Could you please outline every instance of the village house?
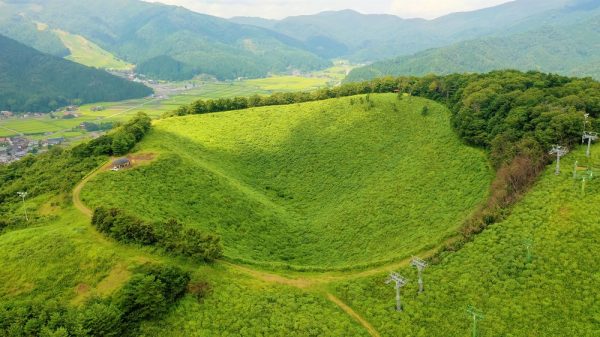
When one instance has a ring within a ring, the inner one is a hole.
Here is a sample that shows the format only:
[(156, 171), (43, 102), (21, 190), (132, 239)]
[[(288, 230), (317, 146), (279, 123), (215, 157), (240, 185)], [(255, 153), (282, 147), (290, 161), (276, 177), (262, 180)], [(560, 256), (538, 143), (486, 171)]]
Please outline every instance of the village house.
[(64, 137), (59, 137), (57, 138), (50, 138), (44, 141), (44, 147), (59, 145), (63, 143), (64, 143), (65, 139)]

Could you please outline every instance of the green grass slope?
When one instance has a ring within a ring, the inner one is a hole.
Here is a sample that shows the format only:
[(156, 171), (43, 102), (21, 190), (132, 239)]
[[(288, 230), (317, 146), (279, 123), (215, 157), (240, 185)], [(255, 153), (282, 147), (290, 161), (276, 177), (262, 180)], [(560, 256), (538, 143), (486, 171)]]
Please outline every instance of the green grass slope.
[[(484, 313), (485, 319), (479, 323), (481, 336), (598, 336), (600, 332), (600, 280), (598, 255), (600, 244), (600, 182), (597, 178), (588, 182), (585, 195), (581, 194), (581, 182), (572, 178), (573, 161), (585, 162), (583, 148), (561, 160), (563, 171), (560, 176), (554, 176), (554, 166), (549, 166), (539, 182), (515, 208), (506, 220), (492, 226), (459, 251), (448, 255), (439, 264), (431, 266), (424, 274), (426, 293), (417, 297), (416, 271), (405, 269), (400, 272), (412, 281), (404, 290), (405, 313), (393, 313), (394, 299), (394, 288), (383, 283), (387, 274), (337, 286), (337, 292), (375, 325), (384, 336), (465, 336), (469, 334), (472, 320), (466, 311), (467, 305), (473, 305)], [(600, 145), (593, 148), (593, 161), (597, 168), (600, 163)], [(531, 263), (527, 257), (526, 241), (531, 241)]]
[(349, 316), (318, 293), (308, 292), (295, 288), (279, 285), (268, 284), (251, 278), (246, 275), (231, 271), (225, 272), (212, 270), (208, 277), (210, 284), (215, 285), (208, 296), (200, 302), (190, 296), (181, 301), (171, 312), (162, 319), (142, 325), (140, 336), (169, 336), (173, 337), (204, 336), (221, 336), (225, 337), (242, 336), (252, 337), (257, 336), (347, 336), (366, 337), (370, 335)]
[[(220, 265), (208, 265), (192, 263), (188, 260), (175, 259), (133, 246), (122, 245), (104, 237), (91, 228), (86, 217), (71, 207), (56, 208), (48, 219), (31, 228), (0, 233), (0, 309), (23, 303), (62, 303), (69, 307), (80, 307), (94, 298), (106, 298), (117, 292), (131, 277), (135, 268), (148, 263), (178, 265), (192, 273), (192, 279), (207, 284), (210, 289), (205, 297), (200, 300), (189, 294), (162, 319), (146, 322), (137, 336), (255, 336), (259, 335), (302, 336), (314, 335), (325, 336), (368, 336), (362, 328), (333, 304), (316, 294), (282, 286), (267, 284)], [(49, 200), (41, 198), (29, 203), (31, 213), (44, 213), (49, 210)], [(7, 336), (31, 336), (27, 332), (29, 327), (12, 328)], [(32, 209), (37, 202), (41, 202), (40, 209)], [(7, 328), (0, 319), (0, 329)], [(5, 313), (0, 310), (0, 318)]]
[[(451, 129), (447, 108), (427, 100), (407, 97), (400, 101), (394, 93), (368, 96), (360, 96), (287, 106), (268, 107), (232, 112), (169, 119), (156, 122), (153, 130), (141, 144), (141, 151), (160, 154), (153, 164), (120, 172), (105, 172), (87, 184), (82, 193), (83, 200), (91, 206), (107, 205), (121, 207), (148, 219), (178, 218), (184, 222), (222, 235), (227, 257), (239, 260), (318, 268), (341, 268), (399, 259), (431, 247), (452, 234), (486, 194), (492, 176), (483, 152), (463, 145)], [(430, 113), (424, 117), (421, 112), (424, 105), (430, 106)]]
[(55, 30), (54, 32), (69, 50), (70, 54), (66, 59), (91, 67), (108, 69), (125, 70), (131, 69), (135, 66), (122, 60), (121, 60), (92, 42), (81, 36), (73, 34), (60, 30)]

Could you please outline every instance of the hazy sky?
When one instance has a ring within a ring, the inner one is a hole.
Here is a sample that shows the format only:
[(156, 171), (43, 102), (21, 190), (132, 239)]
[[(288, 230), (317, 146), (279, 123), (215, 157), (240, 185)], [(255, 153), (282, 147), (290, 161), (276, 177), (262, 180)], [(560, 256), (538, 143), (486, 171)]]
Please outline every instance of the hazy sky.
[(406, 18), (420, 17), (425, 18), (433, 18), (453, 12), (466, 11), (488, 7), (502, 3), (509, 2), (509, 0), (146, 0), (151, 1), (183, 6), (198, 12), (224, 17), (241, 16), (255, 16), (267, 18), (282, 18), (288, 16), (307, 14), (312, 14), (327, 10), (353, 9), (363, 13), (383, 13), (394, 14)]

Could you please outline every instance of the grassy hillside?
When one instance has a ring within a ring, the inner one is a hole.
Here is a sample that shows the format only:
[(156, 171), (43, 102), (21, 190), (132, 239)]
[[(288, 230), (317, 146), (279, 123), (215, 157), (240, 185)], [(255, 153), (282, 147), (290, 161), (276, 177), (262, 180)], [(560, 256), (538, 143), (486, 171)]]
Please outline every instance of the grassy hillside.
[(125, 99), (145, 97), (151, 94), (152, 90), (144, 85), (131, 82), (97, 69), (89, 68), (73, 62), (42, 53), (13, 40), (0, 35), (0, 109), (18, 112), (26, 111), (45, 112), (54, 110), (62, 106), (103, 101), (116, 101)]
[[(427, 248), (453, 233), (475, 206), (485, 197), (491, 176), (483, 153), (463, 145), (451, 129), (448, 111), (442, 106), (426, 100), (408, 97), (400, 101), (394, 94), (361, 96), (288, 106), (259, 108), (242, 111), (162, 120), (155, 124), (154, 130), (141, 146), (141, 151), (160, 154), (154, 164), (123, 172), (106, 172), (88, 184), (83, 191), (83, 200), (92, 206), (107, 205), (125, 207), (143, 217), (151, 219), (178, 218), (186, 223), (222, 234), (227, 256), (234, 259), (326, 268), (351, 266), (398, 259)], [(423, 117), (422, 108), (429, 105), (429, 113)]]
[[(59, 207), (49, 207), (58, 200), (48, 200), (33, 212), (44, 213), (52, 219), (40, 223), (34, 228), (2, 233), (0, 237), (0, 260), (0, 317), (4, 317), (4, 309), (29, 303), (64, 305), (70, 308), (81, 308), (87, 300), (110, 298), (130, 280), (136, 269), (149, 263), (179, 265), (191, 272), (193, 281), (207, 285), (208, 295), (200, 300), (191, 294), (186, 295), (181, 302), (162, 319), (144, 323), (139, 336), (254, 336), (260, 333), (271, 335), (304, 336), (311, 334), (337, 336), (368, 336), (358, 324), (322, 297), (314, 294), (258, 281), (223, 266), (210, 266), (174, 259), (146, 250), (122, 245), (106, 239), (92, 229), (80, 213), (69, 206)], [(11, 336), (29, 336), (23, 326), (11, 329)], [(0, 331), (5, 332), (6, 321), (0, 319)], [(34, 207), (39, 200), (29, 202), (29, 207)], [(22, 263), (25, 257), (29, 263)], [(36, 325), (30, 323), (29, 329)]]
[(442, 48), (429, 50), (410, 56), (405, 56), (355, 69), (348, 76), (346, 81), (361, 81), (387, 75), (424, 75), (429, 73), (444, 74), (472, 72), (486, 72), (499, 69), (533, 70), (557, 73), (570, 76), (591, 76), (597, 79), (600, 78), (600, 28), (600, 15), (595, 18), (569, 26), (547, 26), (537, 30), (501, 37), (486, 38), (468, 41)]
[(91, 67), (122, 70), (131, 69), (133, 65), (119, 59), (110, 53), (104, 50), (97, 45), (81, 36), (68, 33), (68, 32), (57, 30), (55, 32), (59, 37), (66, 47), (70, 50), (70, 54), (66, 59)]
[[(561, 161), (563, 170), (560, 176), (554, 176), (554, 167), (550, 166), (533, 189), (515, 208), (506, 220), (492, 226), (459, 251), (448, 255), (424, 272), (426, 293), (417, 297), (416, 270), (406, 268), (400, 271), (412, 281), (403, 291), (406, 312), (394, 314), (394, 288), (383, 283), (387, 274), (336, 286), (338, 293), (373, 322), (383, 336), (465, 336), (469, 334), (472, 320), (465, 310), (470, 304), (482, 311), (485, 317), (480, 323), (480, 336), (597, 336), (600, 331), (600, 298), (597, 290), (600, 286), (597, 253), (600, 249), (600, 207), (600, 180), (596, 179), (588, 182), (585, 196), (581, 192), (581, 181), (576, 181), (571, 177), (575, 159), (585, 167), (584, 150), (580, 148)], [(593, 161), (597, 173), (600, 166), (600, 145), (593, 148)], [(527, 256), (527, 244), (531, 247), (531, 261)]]

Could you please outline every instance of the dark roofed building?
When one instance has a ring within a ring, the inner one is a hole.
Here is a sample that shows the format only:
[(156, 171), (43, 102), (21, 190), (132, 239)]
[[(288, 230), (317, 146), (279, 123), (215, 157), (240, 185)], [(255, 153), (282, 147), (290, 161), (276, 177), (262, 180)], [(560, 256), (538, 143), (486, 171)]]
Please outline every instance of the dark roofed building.
[(127, 158), (120, 158), (113, 161), (113, 169), (119, 169), (127, 167), (129, 167), (131, 164), (130, 160)]

